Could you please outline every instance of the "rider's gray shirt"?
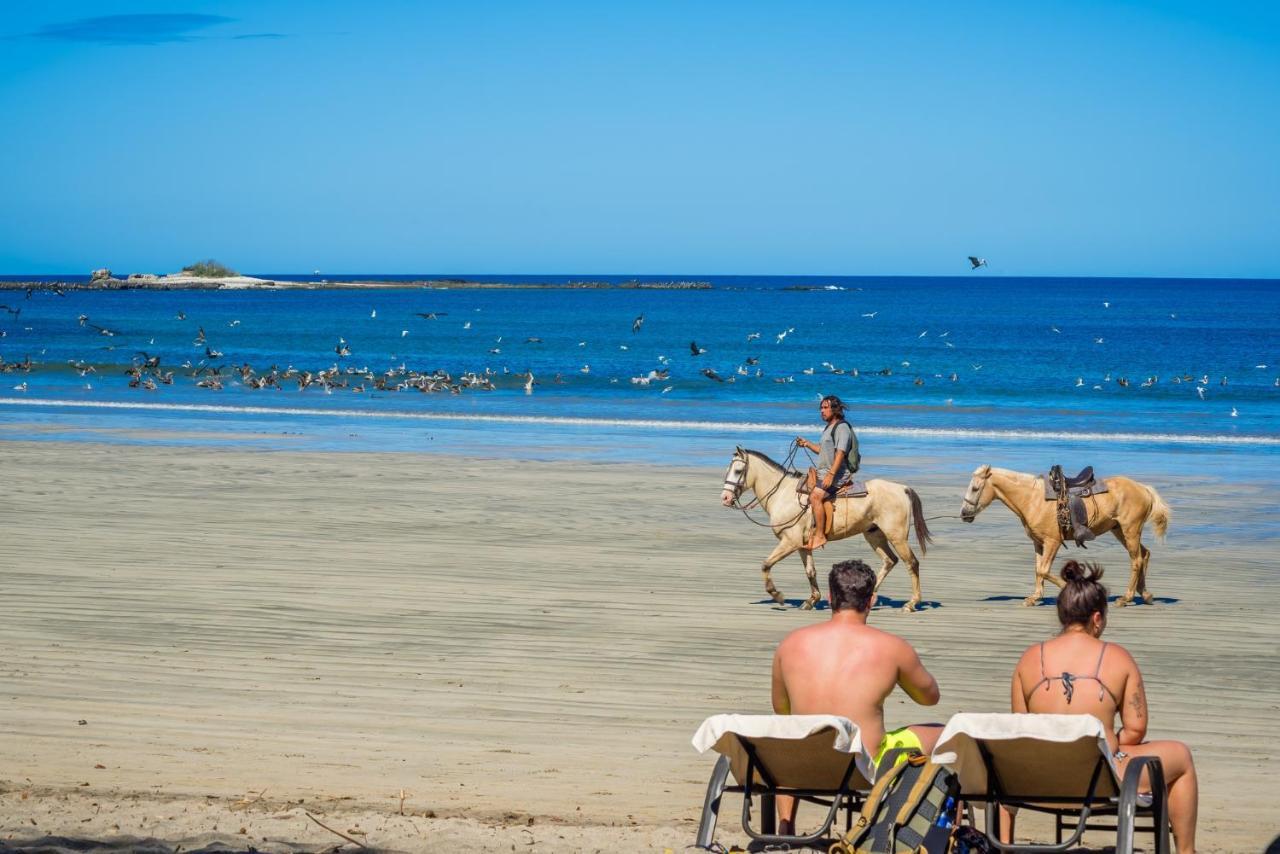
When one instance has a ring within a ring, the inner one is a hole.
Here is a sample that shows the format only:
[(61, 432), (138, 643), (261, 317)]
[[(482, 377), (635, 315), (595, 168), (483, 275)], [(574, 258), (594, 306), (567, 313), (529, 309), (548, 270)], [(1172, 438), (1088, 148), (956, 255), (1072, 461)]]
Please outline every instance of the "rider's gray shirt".
[(821, 437), (818, 470), (820, 479), (824, 479), (831, 468), (837, 449), (846, 451), (845, 459), (840, 469), (835, 474), (832, 484), (839, 484), (851, 478), (857, 467), (858, 457), (856, 437), (850, 425), (844, 421), (838, 421), (827, 425)]

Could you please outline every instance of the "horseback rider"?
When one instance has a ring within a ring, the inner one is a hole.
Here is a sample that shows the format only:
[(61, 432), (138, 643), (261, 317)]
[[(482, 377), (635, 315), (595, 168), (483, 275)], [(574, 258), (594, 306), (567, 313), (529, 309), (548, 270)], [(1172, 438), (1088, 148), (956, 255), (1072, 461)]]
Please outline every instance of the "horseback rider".
[(826, 533), (827, 519), (830, 509), (827, 505), (834, 500), (837, 492), (851, 481), (860, 461), (857, 439), (852, 428), (844, 419), (845, 405), (836, 395), (826, 395), (821, 401), (820, 414), (826, 425), (818, 445), (798, 436), (795, 444), (808, 450), (819, 453), (818, 468), (809, 468), (807, 484), (809, 488), (815, 526), (806, 548), (811, 550), (823, 547), (827, 541)]

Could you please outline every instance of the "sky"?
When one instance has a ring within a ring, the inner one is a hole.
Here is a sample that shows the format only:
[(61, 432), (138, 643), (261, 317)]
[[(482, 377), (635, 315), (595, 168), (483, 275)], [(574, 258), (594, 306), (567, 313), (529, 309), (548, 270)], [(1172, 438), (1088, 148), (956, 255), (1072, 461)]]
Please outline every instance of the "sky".
[(990, 261), (979, 275), (1280, 277), (1280, 4), (1221, 2), (663, 2), (426, 2), (301, 0), (0, 2), (0, 273), (168, 272), (210, 256), (246, 272), (569, 274), (965, 275), (970, 253)]

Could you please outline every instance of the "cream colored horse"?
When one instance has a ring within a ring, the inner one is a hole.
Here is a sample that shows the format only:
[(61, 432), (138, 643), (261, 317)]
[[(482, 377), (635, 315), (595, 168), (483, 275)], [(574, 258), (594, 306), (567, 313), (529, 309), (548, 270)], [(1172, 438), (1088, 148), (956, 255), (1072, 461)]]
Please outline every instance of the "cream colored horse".
[[(726, 471), (722, 500), (723, 506), (732, 507), (745, 491), (753, 492), (757, 503), (769, 516), (772, 530), (780, 542), (762, 564), (765, 589), (776, 602), (785, 605), (785, 600), (772, 581), (771, 570), (774, 565), (798, 550), (812, 591), (803, 608), (811, 609), (821, 598), (812, 551), (804, 548), (814, 524), (807, 494), (802, 502), (796, 490), (803, 476), (788, 470), (762, 453), (738, 447)], [(908, 487), (886, 480), (866, 480), (867, 496), (838, 499), (834, 503), (831, 542), (861, 533), (882, 559), (882, 567), (877, 576), (876, 590), (901, 556), (906, 560), (911, 577), (912, 597), (904, 606), (905, 611), (914, 611), (921, 600), (919, 561), (910, 548), (908, 537), (913, 523), (922, 556), (930, 539), (919, 496)]]
[[(1036, 581), (1033, 595), (1024, 599), (1024, 605), (1034, 605), (1042, 599), (1044, 583), (1047, 579), (1061, 589), (1065, 584), (1051, 572), (1055, 556), (1063, 542), (1058, 526), (1055, 501), (1045, 500), (1044, 480), (1038, 476), (982, 465), (974, 473), (965, 495), (960, 517), (969, 523), (994, 500), (1000, 500), (1018, 517), (1034, 545), (1036, 556)], [(1111, 531), (1128, 552), (1131, 563), (1131, 576), (1127, 590), (1117, 605), (1122, 607), (1131, 603), (1138, 592), (1148, 605), (1154, 598), (1145, 585), (1150, 551), (1140, 543), (1145, 522), (1152, 521), (1157, 535), (1164, 540), (1171, 511), (1154, 489), (1125, 477), (1104, 478), (1107, 492), (1085, 498), (1090, 528), (1096, 535)]]

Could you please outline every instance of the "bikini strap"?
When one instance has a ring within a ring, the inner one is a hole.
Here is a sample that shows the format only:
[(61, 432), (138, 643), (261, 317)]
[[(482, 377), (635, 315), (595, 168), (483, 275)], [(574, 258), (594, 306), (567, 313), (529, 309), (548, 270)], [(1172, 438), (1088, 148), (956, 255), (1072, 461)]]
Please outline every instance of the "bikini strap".
[(1104, 641), (1102, 649), (1098, 658), (1093, 676), (1096, 679), (1101, 682), (1099, 678), (1100, 674), (1101, 665), (1107, 649), (1108, 643)]
[(1039, 643), (1040, 658), (1040, 662), (1042, 677), (1043, 679), (1047, 679), (1047, 672), (1045, 668), (1044, 647), (1044, 643), (1043, 641)]

